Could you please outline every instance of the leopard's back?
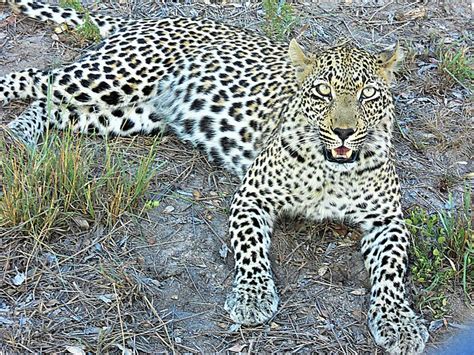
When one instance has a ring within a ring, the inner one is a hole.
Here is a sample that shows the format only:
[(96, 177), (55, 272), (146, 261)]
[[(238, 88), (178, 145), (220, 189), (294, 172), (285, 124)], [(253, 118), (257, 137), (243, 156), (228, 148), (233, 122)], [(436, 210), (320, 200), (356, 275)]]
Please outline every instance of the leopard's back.
[[(54, 88), (52, 98), (58, 106), (67, 103), (67, 108), (54, 115), (57, 127), (66, 127), (66, 121), (73, 121), (76, 130), (94, 132), (104, 135), (127, 135), (153, 132), (169, 127), (182, 139), (193, 143), (206, 153), (210, 159), (243, 177), (265, 140), (276, 126), (280, 114), (297, 88), (293, 69), (288, 59), (287, 46), (255, 33), (206, 19), (174, 18), (134, 20), (115, 19), (91, 14), (91, 18), (105, 38), (87, 53), (73, 63), (53, 70), (39, 70), (19, 75), (22, 84), (8, 98), (46, 98), (49, 85)], [(48, 5), (19, 0), (10, 2), (15, 9), (37, 19), (79, 25), (83, 19), (76, 12)]]

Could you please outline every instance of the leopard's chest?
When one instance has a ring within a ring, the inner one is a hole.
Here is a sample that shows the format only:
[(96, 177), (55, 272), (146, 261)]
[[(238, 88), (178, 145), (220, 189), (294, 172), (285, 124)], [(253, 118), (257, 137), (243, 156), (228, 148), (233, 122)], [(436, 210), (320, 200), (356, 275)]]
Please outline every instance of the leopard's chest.
[(299, 213), (304, 215), (309, 219), (313, 220), (334, 219), (343, 220), (347, 211), (352, 208), (353, 203), (353, 192), (350, 184), (346, 185), (338, 183), (334, 181), (323, 181), (321, 184), (310, 192), (302, 193), (302, 201), (295, 206)]
[(289, 193), (292, 198), (293, 203), (289, 204), (285, 208), (285, 212), (293, 214), (303, 215), (307, 218), (313, 220), (333, 219), (342, 220), (346, 218), (349, 212), (351, 214), (357, 209), (356, 205), (366, 184), (366, 176), (361, 177), (354, 171), (344, 171), (341, 167), (341, 171), (328, 169), (323, 161), (321, 165), (317, 166), (313, 169), (306, 169), (295, 174), (294, 181), (298, 182)]

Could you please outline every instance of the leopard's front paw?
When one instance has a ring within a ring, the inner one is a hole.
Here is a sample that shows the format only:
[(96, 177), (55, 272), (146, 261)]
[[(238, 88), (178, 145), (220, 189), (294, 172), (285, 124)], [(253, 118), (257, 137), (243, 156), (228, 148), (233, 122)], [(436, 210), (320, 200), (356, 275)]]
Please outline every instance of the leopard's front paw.
[(279, 299), (275, 285), (272, 279), (267, 279), (264, 284), (259, 284), (253, 285), (254, 282), (238, 283), (234, 286), (232, 291), (228, 296), (224, 306), (226, 311), (228, 311), (232, 320), (237, 323), (245, 325), (254, 325), (261, 324), (269, 320), (275, 314), (278, 305)]
[(369, 327), (376, 343), (385, 349), (389, 354), (418, 354), (422, 352), (429, 337), (429, 334), (423, 322), (412, 310), (407, 307), (403, 307), (404, 311), (400, 311), (392, 308), (392, 314), (389, 306), (384, 312), (379, 308), (374, 307), (369, 312)]

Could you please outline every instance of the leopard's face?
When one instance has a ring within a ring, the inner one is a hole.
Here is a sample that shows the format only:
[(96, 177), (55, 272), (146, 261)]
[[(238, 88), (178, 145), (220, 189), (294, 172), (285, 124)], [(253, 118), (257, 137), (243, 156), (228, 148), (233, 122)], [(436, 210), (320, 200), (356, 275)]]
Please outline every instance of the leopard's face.
[(387, 61), (393, 60), (393, 55), (389, 58), (371, 54), (363, 50), (346, 45), (332, 48), (307, 59), (307, 63), (303, 72), (298, 73), (302, 79), (300, 88), (301, 108), (300, 113), (304, 115), (315, 136), (315, 142), (319, 143), (327, 161), (343, 164), (356, 161), (363, 147), (370, 143), (371, 136), (376, 130), (389, 129), (393, 115), (394, 109), (393, 102), (389, 87), (394, 62), (387, 67)]

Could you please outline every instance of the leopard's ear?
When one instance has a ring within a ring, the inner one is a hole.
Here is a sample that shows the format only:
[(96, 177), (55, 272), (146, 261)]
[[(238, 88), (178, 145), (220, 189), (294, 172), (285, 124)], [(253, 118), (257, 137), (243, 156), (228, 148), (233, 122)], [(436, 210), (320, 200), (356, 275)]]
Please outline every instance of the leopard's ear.
[(384, 50), (376, 55), (377, 62), (380, 67), (379, 74), (385, 79), (388, 84), (394, 79), (394, 74), (397, 70), (403, 61), (404, 56), (403, 51), (398, 42), (393, 48)]
[(295, 39), (292, 39), (289, 46), (289, 57), (296, 70), (296, 74), (297, 80), (301, 83), (305, 78), (310, 71), (311, 67), (311, 63), (309, 59), (305, 54), (300, 46)]

